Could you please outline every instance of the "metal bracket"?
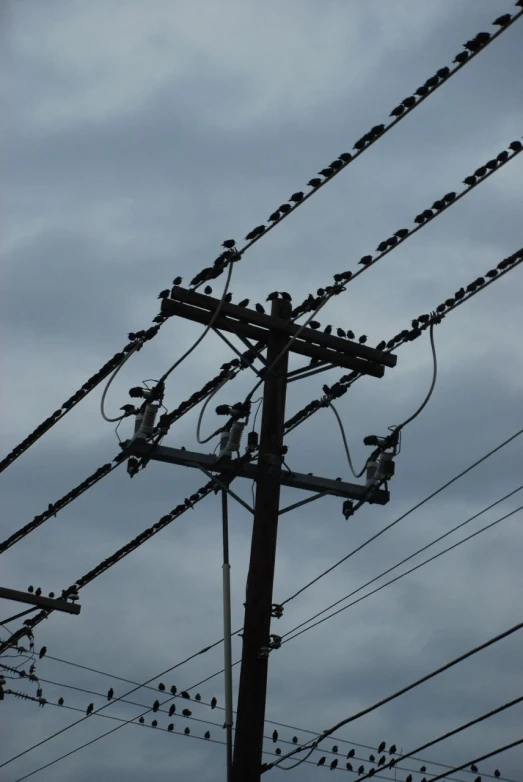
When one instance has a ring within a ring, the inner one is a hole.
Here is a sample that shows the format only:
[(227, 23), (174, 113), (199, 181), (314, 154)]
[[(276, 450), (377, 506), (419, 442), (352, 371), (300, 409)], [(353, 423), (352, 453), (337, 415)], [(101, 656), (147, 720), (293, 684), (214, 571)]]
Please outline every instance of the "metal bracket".
[(283, 615), (284, 610), (284, 606), (280, 604), (272, 604), (271, 609), (271, 618), (275, 618), (280, 619)]

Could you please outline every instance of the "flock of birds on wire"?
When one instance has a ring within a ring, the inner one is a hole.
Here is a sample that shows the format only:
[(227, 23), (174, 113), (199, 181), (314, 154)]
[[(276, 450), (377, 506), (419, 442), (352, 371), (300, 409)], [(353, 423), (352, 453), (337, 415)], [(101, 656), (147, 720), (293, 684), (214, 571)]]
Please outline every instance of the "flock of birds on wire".
[[(356, 750), (352, 747), (344, 757), (344, 750), (340, 753), (339, 744), (334, 744), (330, 751), (320, 757), (315, 765), (324, 767), (328, 763), (328, 768), (333, 771), (340, 766), (342, 754), (346, 770), (362, 775), (373, 776), (382, 768), (393, 769), (396, 765), (397, 761), (394, 755), (398, 755), (396, 744), (391, 744), (387, 750), (387, 742), (382, 741), (377, 748), (376, 755), (372, 751), (366, 760), (367, 766), (361, 762), (362, 758), (356, 757)], [(179, 691), (174, 684), (168, 688), (164, 683), (160, 682), (157, 689), (162, 693), (168, 693), (173, 697), (179, 697), (190, 702), (191, 696), (188, 691)], [(24, 671), (17, 670), (18, 675), (22, 677), (27, 676), (30, 680), (38, 682), (38, 678), (35, 674), (36, 666), (34, 662), (30, 665), (29, 674)], [(36, 695), (41, 707), (48, 702), (43, 696), (43, 691), (39, 683)], [(155, 714), (162, 710), (160, 702), (157, 698), (152, 704), (151, 711)], [(86, 708), (87, 717), (95, 712), (95, 705), (91, 701)], [(115, 695), (114, 687), (110, 687), (106, 696), (108, 701), (113, 700)], [(172, 702), (167, 712), (170, 718), (176, 713), (176, 705)], [(192, 717), (192, 711), (188, 708), (184, 708), (181, 712), (182, 716), (188, 718)], [(279, 739), (279, 732), (275, 729), (270, 737), (275, 745)], [(213, 696), (210, 702), (210, 707), (213, 711), (218, 705), (217, 698)], [(43, 646), (38, 654), (40, 660), (47, 654), (47, 647)], [(294, 735), (289, 744), (296, 745), (300, 744), (298, 736)], [(195, 693), (193, 700), (197, 702), (202, 702), (201, 693)], [(498, 780), (501, 776), (500, 769), (494, 769), (493, 776)], [(58, 706), (65, 706), (65, 699), (61, 695), (57, 702)], [(170, 732), (174, 731), (175, 724), (170, 722), (165, 730)], [(135, 720), (140, 724), (144, 725), (146, 721), (143, 715)], [(478, 773), (478, 767), (472, 763), (469, 770), (474, 773)], [(425, 774), (427, 770), (426, 765), (422, 765), (419, 769), (419, 774)], [(279, 756), (283, 753), (281, 747), (275, 747), (275, 754)], [(153, 719), (150, 724), (155, 729), (158, 725), (158, 719)], [(410, 772), (404, 782), (413, 782), (413, 776)], [(204, 734), (204, 739), (209, 740), (212, 734), (207, 730)], [(184, 730), (184, 735), (191, 735), (190, 729), (187, 725)], [(473, 782), (482, 782), (482, 778), (479, 774)], [(327, 753), (336, 756), (328, 762)], [(424, 775), (419, 782), (430, 782)]]

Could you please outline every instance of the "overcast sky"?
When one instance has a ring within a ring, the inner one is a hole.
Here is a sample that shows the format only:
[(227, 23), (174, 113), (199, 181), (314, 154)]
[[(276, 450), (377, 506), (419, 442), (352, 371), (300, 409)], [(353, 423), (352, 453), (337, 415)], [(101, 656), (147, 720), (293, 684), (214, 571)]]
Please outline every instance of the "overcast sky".
[[(186, 281), (214, 260), (224, 239), (243, 236), (375, 124), (460, 51), (464, 42), (514, 6), (507, 0), (327, 0), (203, 0), (5, 1), (2, 5), (3, 200), (2, 260), (3, 452), (16, 445), (125, 344), (128, 331), (146, 328), (159, 310), (155, 295), (179, 273)], [(523, 134), (521, 20), (318, 194), (249, 251), (233, 271), (232, 295), (260, 302), (273, 289), (292, 291), (295, 303), (348, 268), (449, 190), (460, 190), (462, 179)], [(283, 741), (321, 731), (521, 621), (523, 536), (520, 513), (271, 653), (266, 718), (294, 727), (278, 729)], [(522, 427), (522, 268), (517, 268), (448, 316), (435, 332), (439, 371), (436, 389), (426, 410), (406, 429), (388, 506), (368, 506), (346, 522), (338, 499), (327, 498), (281, 517), (273, 601), (279, 602)], [(142, 683), (222, 637), (220, 502), (211, 496), (82, 591), (80, 617), (56, 613), (35, 630), (36, 648), (45, 644), (52, 656)], [(520, 156), (364, 274), (321, 313), (320, 321), (367, 334), (371, 345), (390, 337), (522, 246)], [(133, 481), (122, 467), (3, 555), (1, 584), (59, 592), (206, 483), (197, 471), (153, 462)], [(383, 740), (409, 750), (521, 694), (523, 637), (516, 634), (339, 732), (337, 743), (345, 756), (353, 741), (375, 748)], [(271, 631), (283, 634), (520, 485), (523, 439), (519, 438), (287, 605)], [(119, 453), (114, 428), (99, 416), (101, 386), (2, 475), (2, 540)], [(41, 782), (160, 779), (224, 781), (225, 746), (129, 725), (33, 777)], [(432, 361), (428, 335), (398, 350), (398, 364), (381, 379), (363, 378), (337, 403), (358, 468), (369, 453), (361, 439), (399, 422), (416, 410), (431, 383)], [(202, 326), (173, 319), (121, 372), (107, 397), (109, 415), (116, 415), (130, 387), (160, 375), (200, 335)], [(288, 437), (288, 464), (293, 469), (350, 480), (340, 433), (330, 410), (322, 410)], [(81, 713), (7, 697), (1, 704), (1, 763), (74, 721)], [(429, 774), (442, 770), (434, 762), (458, 764), (522, 737), (523, 707), (518, 706), (423, 753)], [(48, 701), (82, 709), (105, 699), (64, 686), (122, 695), (131, 685), (44, 658), (37, 667)], [(233, 352), (212, 334), (169, 379), (165, 403), (171, 410), (216, 373)], [(12, 782), (118, 724), (95, 716), (2, 769), (0, 779)], [(251, 532), (251, 514), (230, 503), (233, 628), (241, 627)], [(164, 678), (184, 690), (223, 668), (221, 644)], [(224, 741), (223, 712), (195, 704), (192, 715), (215, 725), (175, 718), (177, 730)], [(334, 371), (289, 385), (288, 417), (344, 372)], [(523, 503), (523, 491), (426, 552), (431, 555)], [(483, 763), (482, 772), (523, 779), (523, 748)], [(173, 426), (164, 444), (194, 449), (197, 409)], [(246, 371), (216, 396), (216, 403), (235, 403), (251, 389), (254, 375)], [(221, 675), (199, 688), (206, 703), (214, 695), (225, 705)], [(103, 713), (128, 719), (141, 714), (141, 708), (117, 702)], [(326, 771), (303, 763), (293, 778), (313, 782)], [(150, 707), (156, 694), (142, 688), (130, 699)], [(203, 419), (204, 434), (218, 426), (212, 403)], [(1, 600), (1, 621), (24, 607)], [(250, 502), (251, 484), (239, 478), (234, 489)], [(303, 498), (301, 492), (283, 490), (282, 506)], [(7, 682), (35, 695), (33, 684)], [(356, 751), (367, 769), (370, 749)], [(421, 762), (408, 760), (416, 782)], [(241, 655), (241, 641), (234, 637), (234, 661)], [(213, 284), (220, 296), (225, 277)]]

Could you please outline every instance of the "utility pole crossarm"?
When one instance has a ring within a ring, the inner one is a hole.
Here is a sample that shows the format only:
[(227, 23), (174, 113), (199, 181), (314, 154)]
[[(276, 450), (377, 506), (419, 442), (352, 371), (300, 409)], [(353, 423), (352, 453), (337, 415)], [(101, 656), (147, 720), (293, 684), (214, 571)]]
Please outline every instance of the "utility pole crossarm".
[(74, 603), (59, 599), (55, 599), (42, 596), (38, 596), (32, 593), (0, 587), (0, 598), (21, 602), (44, 608), (51, 608), (51, 609), (77, 615), (81, 612), (81, 606)]
[[(259, 471), (258, 465), (251, 463), (246, 463), (237, 471), (236, 466), (236, 460), (225, 459), (212, 455), (164, 446), (158, 446), (151, 456), (151, 460), (197, 468), (204, 468), (210, 472), (226, 473), (233, 469), (237, 477), (258, 481)], [(366, 486), (297, 472), (282, 471), (280, 478), (281, 485), (292, 488), (297, 488), (312, 492), (328, 494), (342, 498), (360, 501), (365, 499)], [(150, 446), (147, 442), (138, 439), (133, 442), (128, 441), (122, 444), (130, 455), (138, 457), (144, 456), (150, 452)], [(378, 489), (365, 500), (371, 504), (385, 505), (389, 500), (389, 491)]]

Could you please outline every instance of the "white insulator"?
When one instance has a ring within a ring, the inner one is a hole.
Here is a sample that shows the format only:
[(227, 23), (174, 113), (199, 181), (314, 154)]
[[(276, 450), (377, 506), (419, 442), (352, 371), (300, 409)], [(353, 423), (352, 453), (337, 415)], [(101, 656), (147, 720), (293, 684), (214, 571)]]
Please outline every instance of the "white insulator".
[(242, 436), (245, 425), (245, 423), (237, 421), (234, 421), (231, 426), (229, 433), (227, 445), (227, 449), (230, 453), (237, 452), (239, 453), (240, 449)]
[(393, 453), (382, 452), (378, 459), (378, 466), (375, 478), (378, 481), (387, 480), (393, 477), (395, 469), (395, 465), (393, 459)]
[(226, 450), (229, 438), (229, 430), (226, 430), (221, 433), (220, 440), (220, 452), (224, 452)]
[(376, 459), (372, 459), (367, 463), (366, 478), (366, 487), (373, 485), (375, 482), (378, 466)]
[(138, 437), (143, 423), (144, 417), (144, 412), (140, 411), (136, 414), (135, 418), (134, 433), (135, 437)]
[[(154, 430), (156, 416), (159, 410), (159, 406), (151, 403), (147, 403), (139, 429), (137, 433), (135, 427), (135, 437), (142, 439), (147, 439), (150, 437)], [(137, 416), (138, 419), (140, 413)]]

